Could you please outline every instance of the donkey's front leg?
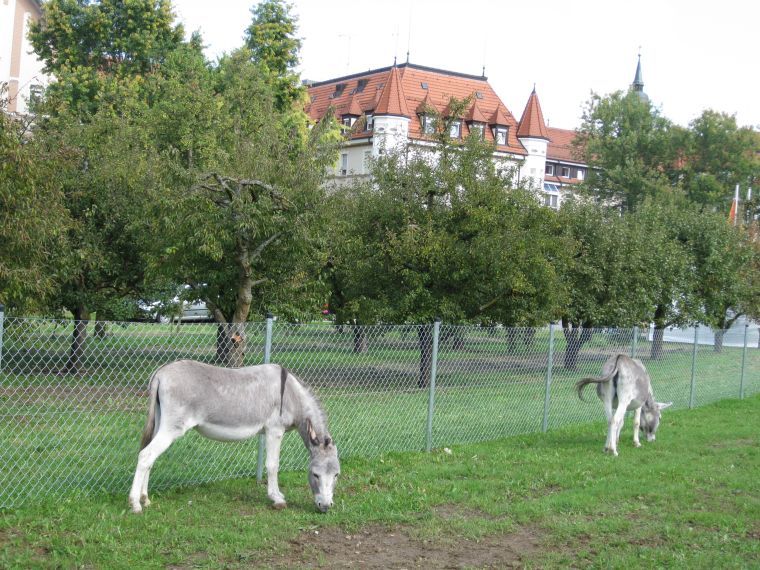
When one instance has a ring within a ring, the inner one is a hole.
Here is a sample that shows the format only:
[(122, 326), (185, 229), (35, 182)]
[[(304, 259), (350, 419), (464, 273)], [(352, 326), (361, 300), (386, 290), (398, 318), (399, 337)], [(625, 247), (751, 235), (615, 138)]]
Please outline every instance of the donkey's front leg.
[(270, 427), (266, 427), (266, 452), (267, 486), (268, 496), (273, 502), (274, 508), (281, 509), (286, 507), (286, 503), (284, 495), (280, 492), (278, 484), (278, 477), (279, 461), (281, 442), (285, 432), (280, 428)]
[(635, 447), (641, 447), (641, 444), (639, 440), (639, 435), (641, 415), (641, 406), (634, 411), (633, 420), (633, 427), (634, 431), (633, 438), (633, 442)]

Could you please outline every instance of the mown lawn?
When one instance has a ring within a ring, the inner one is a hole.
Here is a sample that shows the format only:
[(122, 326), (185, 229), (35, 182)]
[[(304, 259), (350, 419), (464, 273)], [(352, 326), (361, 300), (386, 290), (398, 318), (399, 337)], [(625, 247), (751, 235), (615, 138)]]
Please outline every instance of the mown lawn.
[(404, 547), (416, 555), (404, 567), (431, 567), (440, 552), (491, 552), (491, 557), (471, 557), (472, 566), (503, 566), (499, 545), (513, 549), (515, 536), (530, 536), (531, 547), (515, 551), (515, 564), (539, 568), (655, 568), (751, 568), (760, 564), (760, 395), (743, 400), (727, 400), (697, 409), (666, 412), (656, 443), (633, 449), (629, 421), (624, 430), (619, 458), (602, 455), (605, 425), (598, 422), (482, 443), (437, 449), (432, 453), (396, 453), (344, 460), (336, 507), (327, 516), (315, 512), (303, 472), (282, 473), (281, 486), (290, 503), (285, 512), (269, 509), (265, 488), (248, 479), (163, 491), (153, 495), (154, 505), (139, 517), (127, 513), (125, 495), (102, 494), (54, 499), (4, 512), (0, 520), (0, 568), (143, 568), (359, 567), (400, 566), (385, 554), (366, 555), (367, 544), (357, 545), (355, 536), (367, 536), (366, 543), (383, 545), (404, 535)]

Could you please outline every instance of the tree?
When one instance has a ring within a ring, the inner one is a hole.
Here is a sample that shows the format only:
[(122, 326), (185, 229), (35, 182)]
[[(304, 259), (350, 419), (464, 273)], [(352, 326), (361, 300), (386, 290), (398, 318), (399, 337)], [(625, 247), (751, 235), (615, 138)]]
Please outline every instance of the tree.
[[(168, 65), (167, 88), (175, 94), (152, 108), (145, 128), (156, 128), (158, 138), (166, 120), (188, 136), (169, 138), (162, 142), (172, 179), (164, 186), (156, 187), (153, 236), (161, 236), (154, 241), (153, 270), (190, 285), (192, 295), (205, 301), (219, 324), (218, 355), (225, 364), (240, 366), (245, 349), (244, 325), (252, 311), (259, 313), (277, 309), (286, 316), (303, 316), (304, 311), (316, 314), (324, 298), (316, 278), (324, 262), (321, 205), (324, 200), (323, 182), (327, 165), (335, 160), (334, 148), (322, 136), (333, 127), (329, 120), (307, 132), (292, 129), (285, 117), (293, 115), (277, 111), (276, 97), (267, 76), (245, 48), (223, 58), (212, 73), (213, 83), (204, 83), (205, 72), (187, 61), (178, 62), (188, 77)], [(197, 74), (200, 85), (191, 80)]]
[(290, 13), (292, 6), (281, 0), (264, 0), (251, 9), (254, 18), (245, 33), (245, 45), (250, 51), (252, 60), (258, 64), (271, 83), (275, 94), (275, 106), (280, 112), (290, 109), (295, 101), (303, 101), (306, 91), (300, 84), (298, 74), (294, 71), (299, 61), (299, 52), (301, 45), (301, 40), (295, 36), (297, 25), (297, 18)]
[(49, 0), (43, 4), (42, 18), (31, 26), (30, 39), (35, 51), (45, 64), (45, 72), (56, 77), (47, 92), (49, 107), (73, 110), (85, 115), (94, 113), (101, 104), (109, 105), (121, 98), (125, 90), (140, 90), (142, 79), (162, 63), (166, 55), (183, 43), (184, 30), (180, 24), (175, 25), (170, 0), (101, 0), (93, 2), (82, 0)]
[(54, 172), (49, 169), (50, 165), (35, 160), (36, 142), (28, 136), (30, 125), (29, 120), (22, 117), (12, 117), (4, 112), (5, 105), (2, 101), (4, 90), (0, 89), (0, 302), (11, 310), (40, 309), (47, 298), (54, 292), (56, 284), (56, 267), (50, 261), (65, 245), (66, 232), (71, 222), (63, 206), (61, 193), (53, 181)]
[[(531, 193), (512, 185), (512, 172), (493, 160), (493, 147), (472, 136), (463, 145), (450, 140), (445, 122), (440, 120), (436, 146), (389, 150), (374, 162), (371, 181), (338, 194), (343, 223), (339, 239), (334, 240), (331, 306), (340, 322), (430, 323), (437, 317), (451, 323), (475, 322), (484, 324), (531, 325), (546, 322), (562, 302), (562, 291), (553, 261), (564, 254), (563, 240), (552, 239), (556, 224), (554, 211), (541, 207)], [(420, 326), (418, 336), (421, 357), (418, 385), (426, 385), (430, 366), (430, 327)], [(463, 103), (451, 101), (451, 117), (457, 117), (456, 108)]]
[(560, 280), (567, 292), (567, 299), (560, 312), (563, 330), (567, 343), (564, 366), (569, 369), (576, 369), (580, 348), (592, 338), (596, 326), (631, 326), (648, 320), (653, 302), (651, 285), (653, 268), (648, 257), (650, 236), (616, 209), (600, 206), (582, 200), (571, 200), (563, 203), (559, 216), (562, 235), (571, 245), (571, 258), (559, 266)]
[(682, 166), (683, 185), (690, 200), (705, 207), (717, 208), (727, 212), (736, 184), (745, 190), (760, 180), (760, 133), (748, 127), (738, 127), (734, 116), (706, 109), (698, 118), (691, 122), (684, 143)]
[(620, 205), (627, 211), (632, 211), (648, 196), (656, 196), (674, 185), (677, 179), (676, 164), (678, 139), (681, 133), (648, 102), (639, 98), (635, 92), (617, 92), (605, 97), (593, 94), (583, 113), (583, 120), (574, 143), (576, 151), (589, 168), (587, 177), (580, 189), (603, 202)]

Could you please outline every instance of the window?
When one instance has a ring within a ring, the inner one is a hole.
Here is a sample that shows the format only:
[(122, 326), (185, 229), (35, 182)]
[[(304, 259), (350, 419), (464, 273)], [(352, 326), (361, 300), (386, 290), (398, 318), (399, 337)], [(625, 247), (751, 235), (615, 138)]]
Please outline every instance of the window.
[(374, 124), (374, 118), (372, 114), (367, 114), (366, 117), (365, 130), (368, 131), (373, 130)]
[(482, 140), (484, 137), (484, 127), (483, 123), (473, 123), (469, 126), (471, 135), (476, 136)]
[(341, 163), (340, 174), (343, 176), (347, 175), (347, 170), (348, 154), (346, 153), (342, 153), (341, 156)]
[(554, 209), (558, 208), (558, 194), (544, 194), (544, 205)]
[(584, 180), (584, 172), (582, 169), (578, 169), (577, 174), (577, 179), (582, 180)]
[(346, 83), (339, 83), (335, 85), (335, 90), (330, 96), (330, 98), (335, 98), (340, 97), (343, 93), (345, 89), (346, 85)]
[(461, 137), (461, 121), (454, 121), (451, 125), (449, 130), (449, 134), (451, 138), (455, 138), (457, 139)]
[(342, 123), (343, 125), (351, 127), (355, 123), (356, 119), (356, 117), (352, 116), (344, 116), (342, 119)]
[(493, 129), (493, 133), (495, 141), (497, 145), (507, 145), (507, 141), (508, 129), (505, 127), (498, 126)]
[(547, 164), (546, 167), (546, 175), (550, 176), (554, 176), (555, 172), (555, 165), (551, 164)]
[(435, 118), (431, 116), (427, 115), (421, 115), (420, 120), (421, 120), (422, 130), (423, 134), (431, 134), (435, 133)]
[(561, 167), (560, 172), (560, 176), (562, 177), (569, 178), (570, 174), (570, 170), (569, 167)]

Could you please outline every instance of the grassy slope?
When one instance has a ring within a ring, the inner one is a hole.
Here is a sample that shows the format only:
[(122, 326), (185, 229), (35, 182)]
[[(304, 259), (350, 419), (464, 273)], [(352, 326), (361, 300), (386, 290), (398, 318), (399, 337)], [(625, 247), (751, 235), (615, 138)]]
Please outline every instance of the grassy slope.
[[(529, 527), (540, 537), (543, 548), (525, 563), (540, 567), (654, 567), (723, 568), (756, 567), (760, 562), (760, 421), (760, 395), (743, 401), (726, 401), (692, 411), (667, 412), (657, 442), (635, 450), (630, 443), (630, 422), (624, 431), (619, 458), (602, 455), (605, 425), (598, 423), (460, 447), (446, 452), (393, 454), (345, 461), (335, 510), (326, 516), (314, 512), (303, 473), (285, 473), (280, 482), (291, 506), (281, 513), (268, 508), (264, 488), (247, 479), (165, 492), (154, 496), (154, 505), (141, 517), (126, 514), (126, 497), (105, 495), (57, 500), (6, 512), (0, 519), (0, 568), (69, 567), (135, 568), (142, 567), (249, 567), (262, 564), (275, 552), (289, 549), (289, 539), (306, 530), (336, 524), (351, 532), (368, 524), (407, 525), (411, 532), (434, 542), (454, 540), (457, 536), (478, 537)], [(436, 505), (463, 513), (461, 517), (439, 517)]]

